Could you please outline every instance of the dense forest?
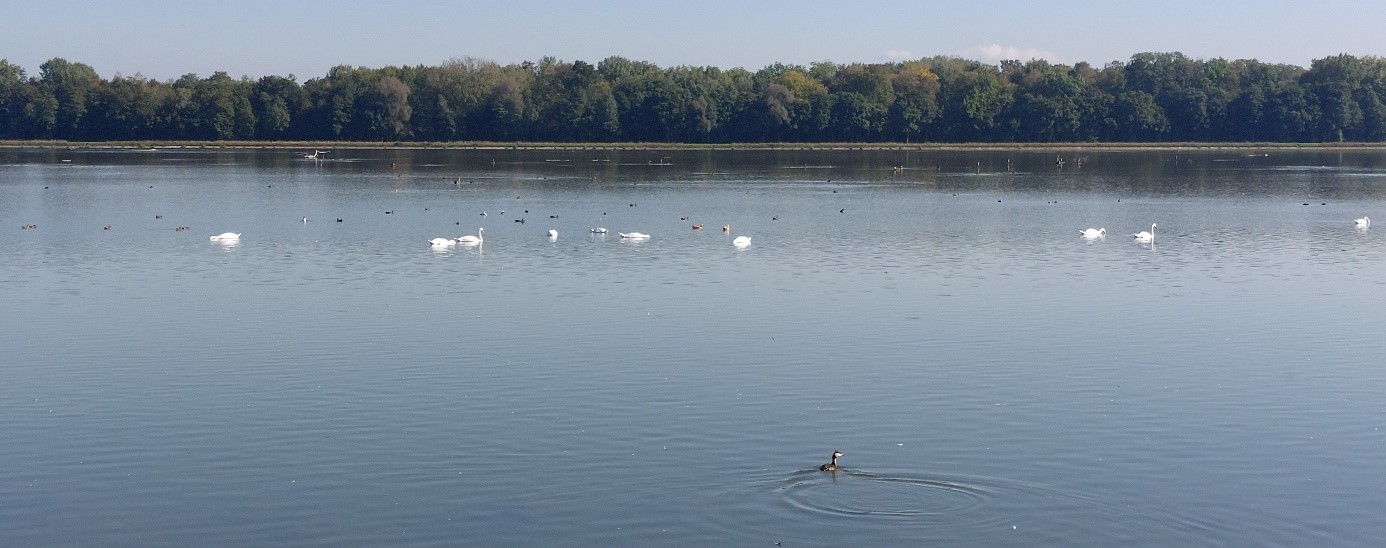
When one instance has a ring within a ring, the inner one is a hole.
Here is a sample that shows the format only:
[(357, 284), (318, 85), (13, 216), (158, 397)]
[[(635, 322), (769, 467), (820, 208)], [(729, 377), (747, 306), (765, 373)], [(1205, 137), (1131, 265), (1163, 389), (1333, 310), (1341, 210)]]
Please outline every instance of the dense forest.
[(191, 74), (164, 83), (136, 75), (102, 79), (91, 66), (58, 58), (45, 62), (35, 77), (6, 60), (0, 60), (0, 139), (53, 139), (75, 141), (202, 140), (658, 142), (702, 143), (807, 142), (1374, 142), (1386, 141), (1386, 59), (1340, 55), (1313, 61), (1309, 68), (1251, 60), (1191, 59), (1180, 53), (1144, 53), (1100, 67), (1013, 61), (992, 65), (950, 56), (881, 64), (772, 65), (757, 71), (684, 66), (666, 68), (614, 56), (595, 64), (550, 59), (507, 65), (467, 58), (435, 66), (369, 68), (342, 66), (300, 84), (293, 75), (235, 79), (220, 71), (206, 78)]

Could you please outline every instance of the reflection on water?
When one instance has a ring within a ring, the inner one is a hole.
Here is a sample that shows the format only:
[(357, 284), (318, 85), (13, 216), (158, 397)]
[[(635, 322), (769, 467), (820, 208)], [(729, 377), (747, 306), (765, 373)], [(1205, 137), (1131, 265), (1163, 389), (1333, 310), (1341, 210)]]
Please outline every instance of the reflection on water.
[[(1056, 168), (1052, 152), (338, 150), (315, 162), (277, 151), (93, 152), (7, 149), (0, 152), (0, 293), (7, 317), (0, 377), (6, 443), (0, 446), (0, 544), (185, 544), (212, 537), (236, 544), (727, 544), (982, 544), (986, 545), (1279, 544), (1368, 545), (1376, 540), (1386, 481), (1380, 461), (1386, 373), (1380, 366), (1386, 255), (1379, 231), (1353, 226), (1386, 206), (1386, 158), (1371, 152), (1101, 152)], [(812, 469), (835, 447), (852, 455), (836, 475)], [(484, 245), (432, 246), (428, 239), (472, 234), (484, 227)], [(1158, 246), (1130, 236), (1158, 223)], [(230, 243), (206, 240), (228, 230), (243, 235)]]

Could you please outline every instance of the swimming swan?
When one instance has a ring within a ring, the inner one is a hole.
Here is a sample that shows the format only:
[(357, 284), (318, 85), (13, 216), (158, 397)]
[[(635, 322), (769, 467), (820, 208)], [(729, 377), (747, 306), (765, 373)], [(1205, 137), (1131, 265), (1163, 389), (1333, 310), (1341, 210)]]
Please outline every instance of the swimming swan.
[(226, 232), (221, 234), (212, 236), (210, 238), (211, 241), (235, 241), (239, 239), (240, 233)]
[(749, 246), (751, 243), (751, 236), (739, 236), (734, 238), (732, 242), (734, 246), (741, 247)]
[(627, 233), (618, 233), (621, 238), (632, 239), (646, 239), (650, 238), (650, 235), (637, 232)]
[(477, 236), (468, 235), (462, 236), (456, 239), (457, 242), (466, 245), (478, 245), (483, 243), (484, 228), (479, 228)]
[(458, 242), (454, 239), (446, 238), (434, 238), (428, 241), (433, 246), (439, 246), (443, 247), (455, 245)]
[(1157, 224), (1153, 223), (1149, 232), (1144, 231), (1133, 234), (1135, 241), (1143, 243), (1153, 243), (1155, 238), (1155, 233), (1154, 235)]
[(1354, 221), (1355, 227), (1360, 228), (1367, 228), (1370, 226), (1371, 222), (1369, 218), (1364, 216), (1363, 218), (1359, 218)]
[(1080, 232), (1084, 239), (1100, 239), (1105, 238), (1106, 231), (1105, 228), (1096, 229), (1092, 228), (1088, 228)]
[(608, 232), (606, 228), (600, 227), (597, 228), (594, 228), (590, 229), (591, 234), (592, 233), (601, 234), (605, 234)]
[(550, 239), (555, 239), (558, 237), (558, 233), (555, 229), (552, 229), (548, 230), (547, 235)]

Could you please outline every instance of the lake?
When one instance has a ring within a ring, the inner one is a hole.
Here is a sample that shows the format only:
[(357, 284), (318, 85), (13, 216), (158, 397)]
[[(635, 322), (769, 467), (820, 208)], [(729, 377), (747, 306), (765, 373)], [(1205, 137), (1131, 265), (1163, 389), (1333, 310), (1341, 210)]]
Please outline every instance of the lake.
[[(1, 545), (682, 545), (799, 546), (940, 544), (1005, 546), (1378, 545), (1386, 522), (1386, 308), (1386, 227), (1355, 228), (1354, 218), (1386, 216), (1386, 152), (1376, 151), (922, 151), (331, 150), (312, 161), (287, 150), (128, 150), (0, 149), (0, 518)], [(485, 228), (481, 246), (430, 246), (427, 239), (475, 234)], [(835, 449), (844, 453), (836, 473), (817, 470)], [(1158, 222), (1153, 244), (1130, 236)], [(1089, 227), (1107, 229), (1103, 240), (1079, 237)], [(210, 241), (228, 230), (240, 240)]]

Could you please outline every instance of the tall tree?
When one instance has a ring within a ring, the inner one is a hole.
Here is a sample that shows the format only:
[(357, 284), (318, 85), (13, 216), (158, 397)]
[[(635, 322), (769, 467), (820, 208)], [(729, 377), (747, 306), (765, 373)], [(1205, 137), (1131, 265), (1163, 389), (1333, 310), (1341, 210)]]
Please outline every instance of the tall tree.
[(54, 129), (55, 136), (64, 139), (77, 139), (83, 136), (83, 119), (86, 114), (88, 94), (98, 85), (100, 78), (92, 67), (81, 63), (71, 63), (62, 58), (54, 58), (40, 65), (39, 84), (58, 101)]

